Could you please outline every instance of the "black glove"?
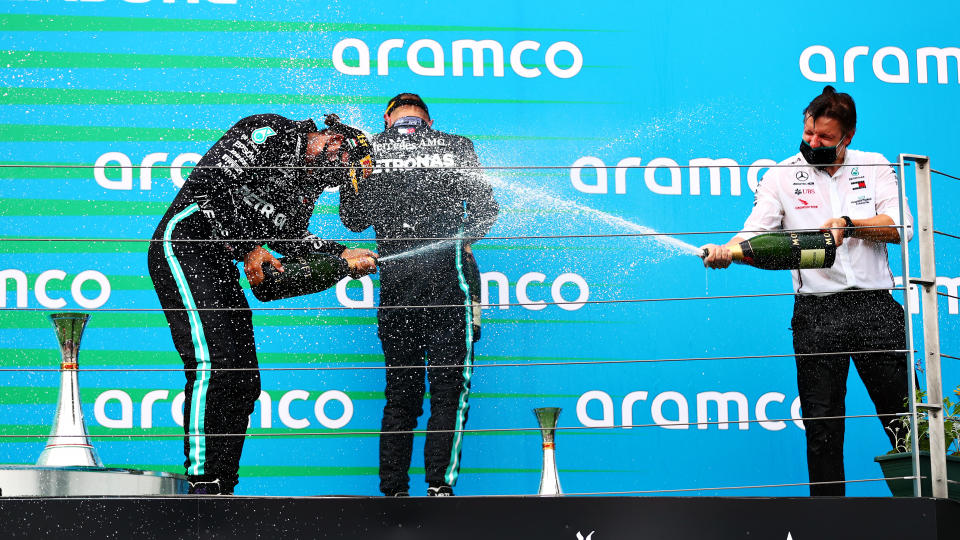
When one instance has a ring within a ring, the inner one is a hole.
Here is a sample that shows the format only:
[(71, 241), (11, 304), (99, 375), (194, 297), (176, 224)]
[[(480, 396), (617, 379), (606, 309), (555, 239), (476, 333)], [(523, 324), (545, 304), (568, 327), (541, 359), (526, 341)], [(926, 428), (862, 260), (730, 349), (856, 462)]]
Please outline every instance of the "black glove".
[[(329, 114), (325, 116), (324, 123), (328, 126), (327, 133), (340, 135), (344, 138), (340, 149), (348, 152), (349, 168), (343, 182), (349, 181), (355, 192), (359, 193), (359, 183), (358, 172), (364, 179), (369, 177), (372, 172), (372, 148), (366, 136), (361, 130), (342, 123), (337, 114)], [(326, 153), (326, 147), (323, 152)]]

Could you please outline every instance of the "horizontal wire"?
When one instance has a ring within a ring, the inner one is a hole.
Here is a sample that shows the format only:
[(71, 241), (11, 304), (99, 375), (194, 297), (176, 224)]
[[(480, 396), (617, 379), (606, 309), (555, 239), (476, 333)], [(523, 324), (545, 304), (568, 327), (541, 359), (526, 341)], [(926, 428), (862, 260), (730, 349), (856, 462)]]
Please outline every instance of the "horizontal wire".
[[(381, 430), (361, 431), (346, 431), (254, 433), (156, 434), (87, 434), (91, 438), (169, 438), (192, 437), (289, 437), (363, 435), (400, 434), (481, 433), (503, 433), (541, 431), (540, 426), (531, 428), (497, 428), (400, 430), (385, 432)], [(681, 422), (662, 424), (626, 424), (603, 426), (571, 426), (550, 428), (557, 431), (608, 430), (626, 428), (637, 428), (691, 426), (767, 423), (775, 422), (831, 420), (894, 417), (909, 416), (909, 411), (898, 413), (789, 418), (771, 419), (743, 419), (731, 421)], [(10, 435), (0, 434), (0, 438), (26, 438), (49, 437), (50, 432), (39, 434), (22, 434)], [(65, 438), (82, 436), (74, 435), (64, 435)]]
[[(872, 482), (880, 482), (888, 480), (912, 480), (916, 478), (915, 476), (905, 476), (901, 477), (891, 477), (868, 479), (863, 479), (832, 481), (808, 482), (738, 486), (729, 486), (694, 488), (661, 489), (657, 490), (637, 490), (615, 491), (564, 493), (565, 496), (613, 495), (648, 494), (684, 492), (713, 491), (772, 488), (789, 487), (815, 486)], [(535, 495), (547, 497), (549, 495)]]
[(955, 235), (940, 231), (934, 230), (933, 233), (949, 237), (956, 239), (960, 239), (960, 236)]
[(931, 169), (931, 173), (937, 174), (954, 179), (959, 180), (960, 180), (960, 177), (949, 174), (935, 169)]
[[(704, 357), (686, 357), (650, 359), (595, 360), (517, 363), (484, 363), (414, 366), (329, 366), (218, 368), (79, 368), (84, 372), (235, 372), (258, 371), (346, 371), (424, 369), (432, 369), (508, 367), (528, 367), (588, 365), (659, 363), (679, 362), (785, 358), (802, 358), (841, 355), (892, 353), (905, 353), (910, 351), (897, 349), (887, 350), (841, 351), (814, 353), (804, 353), (769, 355), (755, 355)], [(0, 368), (0, 372), (59, 372), (61, 368), (51, 367), (49, 368)]]
[[(590, 165), (515, 165), (493, 166), (456, 166), (452, 167), (436, 166), (393, 166), (385, 164), (372, 166), (374, 170), (482, 170), (558, 170), (600, 168), (605, 169), (657, 169), (754, 168), (762, 169), (775, 168), (794, 168), (797, 164), (777, 164), (763, 165), (745, 164), (701, 165), (618, 165), (605, 165), (601, 167)], [(183, 165), (179, 166), (169, 165), (106, 165), (42, 164), (0, 164), (0, 168), (101, 169), (229, 169), (256, 170), (348, 170), (356, 167), (346, 165), (301, 165), (257, 166)], [(838, 164), (830, 166), (843, 167), (895, 167), (897, 163), (867, 163), (863, 164)]]
[(940, 353), (940, 356), (943, 357), (949, 358), (951, 359), (960, 360), (960, 357), (942, 353)]
[[(808, 228), (806, 229), (744, 230), (695, 231), (669, 232), (621, 233), (599, 234), (540, 235), (489, 236), (477, 237), (463, 236), (441, 237), (368, 238), (325, 238), (322, 240), (340, 242), (370, 242), (375, 241), (379, 243), (396, 242), (474, 240), (482, 240), (575, 239), (648, 237), (756, 233), (820, 232), (822, 228)], [(210, 238), (196, 239), (114, 238), (66, 238), (44, 237), (0, 237), (0, 243), (7, 241), (26, 242), (47, 242), (138, 243), (216, 243), (259, 242), (263, 243), (278, 242), (304, 242), (304, 237), (292, 238), (215, 239)], [(880, 225), (868, 227), (874, 229), (902, 229), (903, 225)], [(855, 229), (858, 227), (833, 227), (837, 229)]]
[(960, 296), (954, 295), (938, 291), (937, 294), (941, 296), (947, 297), (955, 299), (960, 299)]
[[(83, 313), (106, 312), (176, 312), (185, 311), (192, 312), (215, 311), (309, 311), (352, 310), (370, 310), (464, 308), (464, 304), (440, 304), (438, 305), (340, 306), (280, 307), (226, 307), (204, 308), (91, 308), (83, 310), (73, 310)], [(525, 306), (574, 305), (583, 305), (628, 304), (662, 302), (701, 300), (780, 297), (787, 296), (801, 297), (806, 296), (817, 296), (818, 293), (792, 293), (772, 293), (733, 295), (633, 299), (566, 301), (549, 302), (545, 301), (505, 303), (499, 304), (481, 303), (475, 304), (482, 308)], [(45, 312), (49, 311), (61, 313), (72, 311), (63, 309), (28, 307), (0, 307), (0, 312), (8, 311)], [(829, 294), (841, 294), (876, 291), (903, 291), (904, 287), (894, 287), (890, 288), (870, 288), (841, 290)]]

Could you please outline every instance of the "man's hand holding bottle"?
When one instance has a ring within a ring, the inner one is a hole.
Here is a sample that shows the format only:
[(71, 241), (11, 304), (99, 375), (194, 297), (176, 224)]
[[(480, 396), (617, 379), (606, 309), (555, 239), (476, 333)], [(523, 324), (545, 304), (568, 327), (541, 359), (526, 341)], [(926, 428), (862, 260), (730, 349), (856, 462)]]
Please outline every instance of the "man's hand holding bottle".
[(377, 272), (377, 262), (378, 254), (368, 249), (354, 248), (348, 248), (341, 253), (340, 257), (347, 261), (350, 270), (349, 275), (353, 278), (359, 278), (365, 275), (371, 274)]

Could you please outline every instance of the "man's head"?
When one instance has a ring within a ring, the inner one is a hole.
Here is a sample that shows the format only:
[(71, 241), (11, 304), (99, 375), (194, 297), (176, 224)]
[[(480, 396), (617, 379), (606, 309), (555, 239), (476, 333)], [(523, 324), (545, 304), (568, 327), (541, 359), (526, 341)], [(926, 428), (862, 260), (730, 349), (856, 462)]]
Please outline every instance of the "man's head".
[(432, 126), (433, 121), (430, 117), (428, 107), (419, 95), (411, 93), (400, 93), (389, 101), (384, 115), (384, 125), (385, 129), (390, 127), (399, 119), (405, 117), (416, 117), (420, 118), (426, 122), (428, 126)]
[(856, 131), (856, 109), (852, 97), (845, 93), (837, 93), (833, 87), (828, 85), (821, 94), (812, 100), (804, 110), (804, 126), (801, 147), (801, 152), (808, 163), (820, 165), (838, 164), (843, 162), (846, 150)]
[[(324, 121), (327, 128), (307, 135), (306, 164), (322, 167), (309, 172), (313, 177), (329, 186), (349, 184), (357, 191), (360, 178), (368, 178), (372, 171), (371, 147), (364, 133), (360, 130), (342, 123), (337, 114), (328, 114)], [(345, 168), (330, 169), (344, 164)]]

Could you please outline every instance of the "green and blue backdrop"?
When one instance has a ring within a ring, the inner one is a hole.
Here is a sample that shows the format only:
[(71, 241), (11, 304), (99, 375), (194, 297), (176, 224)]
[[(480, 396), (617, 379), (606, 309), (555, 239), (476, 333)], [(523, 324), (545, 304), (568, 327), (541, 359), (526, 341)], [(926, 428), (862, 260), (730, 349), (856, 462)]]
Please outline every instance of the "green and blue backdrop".
[[(928, 155), (935, 169), (959, 176), (960, 33), (955, 3), (849, 2), (830, 7), (772, 3), (557, 1), (516, 2), (217, 0), (9, 0), (0, 9), (0, 302), (0, 463), (33, 463), (41, 451), (56, 407), (58, 352), (47, 312), (74, 309), (92, 313), (80, 353), (82, 398), (89, 432), (106, 465), (182, 472), (181, 414), (183, 374), (147, 273), (146, 241), (194, 162), (241, 116), (270, 112), (301, 119), (333, 112), (372, 133), (379, 131), (386, 99), (402, 91), (418, 92), (430, 105), (436, 128), (472, 137), (503, 210), (489, 238), (476, 244), (488, 306), (473, 376), (469, 428), (465, 441), (459, 495), (535, 493), (541, 464), (540, 437), (531, 408), (563, 407), (556, 436), (560, 479), (568, 493), (688, 489), (700, 494), (801, 495), (803, 486), (721, 492), (717, 487), (803, 483), (807, 478), (790, 337), (791, 276), (744, 267), (709, 273), (685, 247), (729, 239), (752, 209), (752, 192), (766, 167), (797, 152), (804, 106), (828, 83), (854, 96), (860, 117), (852, 148), (880, 152), (893, 162), (901, 152)], [(383, 370), (374, 314), (376, 275), (309, 297), (252, 306), (304, 309), (258, 310), (254, 315), (264, 388), (243, 454), (239, 494), (376, 494), (377, 436), (382, 405)], [(939, 307), (943, 353), (960, 356), (958, 239), (938, 235)], [(873, 457), (889, 449), (876, 418), (847, 420), (847, 479), (879, 478)], [(934, 175), (935, 227), (957, 235), (959, 180)], [(312, 224), (320, 236), (369, 243), (371, 233), (349, 234), (337, 220), (337, 193), (325, 193)], [(849, 415), (874, 413), (860, 381), (850, 375)], [(960, 385), (960, 360), (943, 359), (946, 391)], [(850, 484), (850, 495), (884, 495), (882, 482)], [(422, 473), (419, 435), (414, 463), (414, 494)], [(909, 167), (904, 179), (913, 205), (916, 174)], [(891, 268), (901, 276), (900, 253), (891, 248)]]

